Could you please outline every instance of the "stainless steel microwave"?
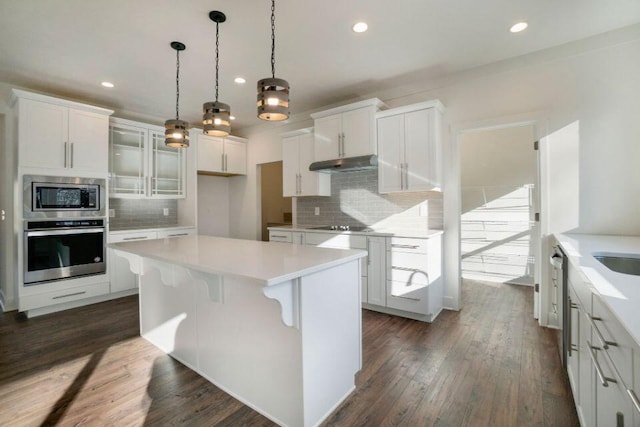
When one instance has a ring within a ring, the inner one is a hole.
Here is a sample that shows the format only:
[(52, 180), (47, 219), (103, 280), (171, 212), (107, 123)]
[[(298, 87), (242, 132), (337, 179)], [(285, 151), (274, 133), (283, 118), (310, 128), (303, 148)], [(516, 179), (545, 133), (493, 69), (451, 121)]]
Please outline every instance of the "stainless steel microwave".
[(105, 216), (105, 180), (96, 178), (56, 177), (47, 176), (24, 175), (23, 210), (24, 218), (57, 218)]

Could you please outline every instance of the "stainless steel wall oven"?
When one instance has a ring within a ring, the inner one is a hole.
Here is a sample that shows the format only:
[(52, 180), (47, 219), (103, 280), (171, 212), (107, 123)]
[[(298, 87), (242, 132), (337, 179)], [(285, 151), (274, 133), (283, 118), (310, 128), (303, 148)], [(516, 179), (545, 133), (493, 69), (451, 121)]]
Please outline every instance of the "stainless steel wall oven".
[(104, 219), (71, 219), (67, 220), (31, 221), (25, 221), (24, 234), (24, 286), (36, 285), (43, 282), (72, 278), (80, 276), (105, 273), (106, 269), (105, 252), (105, 240), (106, 236)]

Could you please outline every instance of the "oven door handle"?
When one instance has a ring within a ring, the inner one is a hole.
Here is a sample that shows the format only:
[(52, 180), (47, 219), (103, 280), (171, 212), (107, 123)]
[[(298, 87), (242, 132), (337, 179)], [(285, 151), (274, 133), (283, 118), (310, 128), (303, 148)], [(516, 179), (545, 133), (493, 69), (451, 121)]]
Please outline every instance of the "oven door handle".
[(26, 237), (37, 237), (41, 236), (62, 235), (86, 234), (91, 233), (104, 233), (105, 230), (102, 226), (97, 228), (90, 228), (70, 229), (48, 230), (40, 230), (34, 231), (26, 230), (25, 233)]

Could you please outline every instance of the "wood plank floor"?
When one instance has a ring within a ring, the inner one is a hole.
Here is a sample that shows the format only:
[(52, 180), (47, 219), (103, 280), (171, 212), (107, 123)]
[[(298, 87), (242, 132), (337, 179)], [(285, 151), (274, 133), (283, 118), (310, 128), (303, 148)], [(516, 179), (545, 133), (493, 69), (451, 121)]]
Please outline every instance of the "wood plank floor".
[[(524, 287), (468, 281), (463, 284), (463, 311), (443, 312), (432, 325), (363, 310), (364, 368), (356, 377), (357, 390), (324, 422), (325, 426), (577, 426), (578, 422), (566, 377), (562, 372), (554, 331), (538, 327), (532, 317), (532, 289)], [(56, 425), (125, 426), (145, 425), (268, 426), (272, 423), (158, 350), (138, 336), (138, 313), (137, 296), (30, 319), (13, 312), (0, 316), (0, 426)]]

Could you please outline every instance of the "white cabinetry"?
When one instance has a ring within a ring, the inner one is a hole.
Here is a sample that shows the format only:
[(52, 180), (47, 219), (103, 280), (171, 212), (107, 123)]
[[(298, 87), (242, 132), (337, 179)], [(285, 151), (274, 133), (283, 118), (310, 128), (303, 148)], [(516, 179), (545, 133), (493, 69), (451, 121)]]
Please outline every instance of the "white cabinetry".
[(443, 299), (442, 258), (441, 260), (442, 244), (441, 234), (427, 239), (422, 239), (391, 237), (387, 239), (387, 292), (386, 307), (419, 314), (425, 316), (424, 320), (433, 321), (442, 309)]
[(362, 298), (363, 303), (365, 303), (382, 306), (386, 306), (386, 237), (379, 237), (371, 236), (367, 238), (367, 280), (366, 293), (363, 293)]
[(309, 166), (313, 161), (314, 157), (314, 138), (312, 129), (305, 129), (300, 131), (291, 132), (283, 135), (282, 144), (283, 174), (283, 197), (290, 197), (313, 196), (330, 196), (330, 174), (313, 172), (309, 170)]
[(184, 198), (186, 194), (186, 149), (167, 147), (164, 143), (164, 129), (161, 127), (114, 118), (109, 127), (109, 142), (110, 150), (109, 161), (110, 183), (110, 196), (118, 198)]
[(385, 111), (376, 114), (377, 124), (379, 193), (409, 191), (441, 191), (441, 154), (442, 148), (441, 125), (443, 106), (439, 101), (433, 101)]
[[(113, 293), (134, 289), (138, 287), (138, 276), (130, 270), (128, 259), (114, 255), (113, 249), (109, 249), (108, 258), (110, 281), (110, 291)], [(193, 227), (186, 227), (182, 228), (174, 228), (154, 230), (149, 230), (133, 231), (124, 233), (118, 232), (109, 234), (109, 243), (113, 243), (156, 239), (165, 238), (176, 237), (196, 234), (196, 229)]]
[(113, 111), (14, 89), (13, 94), (18, 103), (18, 129), (19, 167), (45, 169), (49, 172), (64, 174), (79, 173), (98, 175), (107, 174), (108, 130), (109, 116)]
[(339, 158), (352, 157), (376, 154), (375, 119), (375, 114), (384, 104), (378, 99), (374, 98), (369, 100), (347, 105), (329, 110), (311, 114), (314, 121), (315, 136), (314, 161), (330, 160)]
[(247, 148), (246, 139), (231, 136), (223, 138), (204, 135), (199, 133), (197, 136), (197, 154), (198, 173), (223, 176), (246, 175), (246, 158)]

